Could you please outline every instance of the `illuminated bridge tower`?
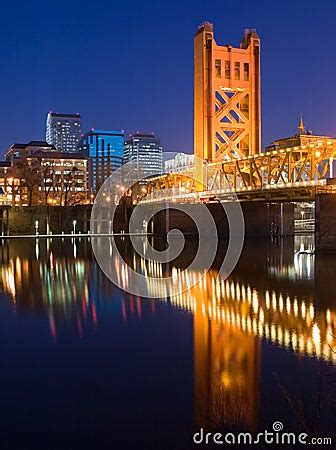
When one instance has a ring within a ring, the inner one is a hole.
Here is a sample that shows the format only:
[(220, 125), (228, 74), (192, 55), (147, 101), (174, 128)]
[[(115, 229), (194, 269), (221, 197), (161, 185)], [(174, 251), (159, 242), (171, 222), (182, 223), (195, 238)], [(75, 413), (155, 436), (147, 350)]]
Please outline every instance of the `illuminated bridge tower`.
[(208, 161), (220, 161), (237, 157), (243, 157), (260, 152), (261, 146), (260, 72), (260, 39), (254, 29), (246, 29), (240, 47), (236, 48), (229, 45), (220, 46), (215, 42), (212, 24), (205, 22), (197, 31), (194, 41), (194, 152), (196, 156)]

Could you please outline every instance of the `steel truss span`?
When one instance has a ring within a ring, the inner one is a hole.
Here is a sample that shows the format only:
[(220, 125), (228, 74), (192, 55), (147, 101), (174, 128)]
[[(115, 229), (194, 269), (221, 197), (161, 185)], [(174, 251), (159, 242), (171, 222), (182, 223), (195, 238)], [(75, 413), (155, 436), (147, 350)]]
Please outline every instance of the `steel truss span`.
[(208, 163), (203, 161), (203, 169), (202, 183), (194, 173), (196, 168), (192, 168), (185, 172), (171, 173), (156, 177), (148, 180), (146, 201), (157, 201), (161, 199), (191, 200), (211, 192), (228, 199), (231, 191), (237, 193), (239, 199), (256, 200), (310, 200), (314, 199), (316, 192), (328, 192), (333, 189), (331, 182), (333, 175), (333, 163), (336, 156), (336, 144), (333, 140), (326, 143), (319, 143), (315, 145), (296, 147), (271, 151), (225, 161)]

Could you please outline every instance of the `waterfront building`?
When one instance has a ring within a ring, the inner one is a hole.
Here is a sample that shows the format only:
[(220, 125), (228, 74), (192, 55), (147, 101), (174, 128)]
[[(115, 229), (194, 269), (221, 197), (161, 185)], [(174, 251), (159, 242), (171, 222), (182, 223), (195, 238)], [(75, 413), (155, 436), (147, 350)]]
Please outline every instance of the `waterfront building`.
[(336, 142), (336, 138), (330, 136), (313, 134), (312, 130), (307, 130), (304, 124), (303, 119), (301, 114), (298, 126), (298, 131), (295, 135), (288, 137), (275, 140), (268, 146), (265, 149), (265, 151), (270, 151), (289, 148), (298, 147), (320, 146), (324, 144), (331, 144)]
[(125, 143), (124, 150), (124, 163), (132, 162), (134, 165), (134, 176), (144, 178), (154, 175), (163, 173), (163, 149), (161, 145), (160, 139), (155, 137), (153, 133), (147, 134), (136, 132), (138, 133), (131, 134), (129, 138)]
[(3, 189), (8, 202), (13, 205), (55, 205), (62, 206), (87, 203), (89, 200), (88, 196), (87, 179), (88, 166), (86, 157), (80, 153), (66, 153), (58, 151), (54, 146), (42, 141), (31, 141), (27, 144), (15, 143), (6, 151), (5, 160), (0, 167), (0, 185)]
[(46, 129), (46, 140), (48, 144), (54, 145), (57, 150), (64, 152), (76, 152), (80, 141), (82, 132), (81, 129), (81, 117), (79, 113), (73, 114), (61, 114), (53, 112), (49, 112), (47, 116)]
[(80, 147), (81, 151), (88, 157), (89, 166), (88, 167), (88, 184), (91, 192), (96, 193), (110, 174), (121, 166), (123, 162), (124, 144), (124, 131), (104, 130), (95, 130), (93, 129), (82, 136)]
[(181, 153), (177, 153), (174, 158), (166, 160), (164, 163), (164, 172), (167, 173), (183, 172), (193, 168), (194, 162), (194, 155), (192, 154)]
[(20, 180), (13, 176), (11, 169), (11, 163), (8, 161), (0, 161), (0, 205), (10, 205), (15, 204), (15, 193), (18, 188), (20, 184)]
[[(288, 148), (293, 148), (297, 147), (298, 149), (302, 148), (303, 150), (312, 147), (312, 148), (321, 147), (327, 145), (332, 145), (336, 144), (336, 138), (330, 136), (313, 134), (312, 130), (307, 130), (304, 124), (303, 119), (301, 114), (298, 126), (298, 131), (295, 135), (288, 137), (278, 139), (273, 141), (270, 145), (265, 148), (265, 152), (269, 152), (277, 150), (285, 150)], [(335, 162), (332, 156), (330, 156), (329, 165), (329, 169), (326, 176), (331, 178), (335, 176)], [(316, 156), (319, 157), (319, 151), (317, 150)]]
[(49, 144), (45, 141), (36, 140), (32, 140), (27, 143), (15, 143), (9, 147), (5, 155), (5, 160), (13, 164), (17, 161), (32, 156), (36, 153), (40, 153), (40, 152), (52, 154), (58, 152), (54, 145)]

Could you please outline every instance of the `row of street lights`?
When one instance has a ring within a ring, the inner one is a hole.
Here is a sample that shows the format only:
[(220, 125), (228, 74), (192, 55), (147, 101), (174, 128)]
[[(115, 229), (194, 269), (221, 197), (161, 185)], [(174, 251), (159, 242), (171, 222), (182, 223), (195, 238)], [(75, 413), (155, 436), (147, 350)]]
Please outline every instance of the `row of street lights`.
[[(39, 222), (37, 219), (35, 222), (35, 234), (38, 235), (39, 235)], [(77, 221), (75, 220), (73, 220), (73, 230), (72, 232), (74, 236), (76, 233), (76, 227)], [(48, 232), (47, 234), (49, 234)]]

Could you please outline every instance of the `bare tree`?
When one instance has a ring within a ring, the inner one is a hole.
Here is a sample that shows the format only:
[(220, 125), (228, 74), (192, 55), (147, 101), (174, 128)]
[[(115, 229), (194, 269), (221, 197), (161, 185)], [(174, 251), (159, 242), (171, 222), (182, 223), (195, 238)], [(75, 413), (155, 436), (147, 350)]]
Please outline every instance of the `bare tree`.
[(20, 179), (20, 197), (22, 198), (24, 190), (27, 194), (27, 202), (28, 206), (32, 206), (34, 200), (33, 196), (34, 192), (40, 186), (41, 182), (40, 161), (36, 159), (29, 161), (25, 158), (18, 162), (15, 167), (16, 176)]
[(21, 206), (22, 202), (23, 192), (24, 188), (23, 185), (24, 179), (23, 181), (21, 171), (14, 167), (13, 171), (11, 171), (11, 176), (9, 180), (8, 181), (8, 187), (10, 187), (11, 197), (11, 202), (13, 206), (14, 204), (15, 206), (17, 197), (19, 197), (19, 203)]
[(53, 161), (51, 161), (41, 165), (41, 176), (42, 186), (41, 186), (43, 193), (43, 201), (44, 205), (48, 206), (48, 201), (51, 195), (53, 198), (54, 196), (53, 194), (57, 185), (56, 181), (55, 164)]
[(70, 170), (65, 173), (63, 177), (62, 202), (63, 206), (68, 206), (77, 204), (82, 202), (85, 198), (85, 192), (79, 192), (77, 188), (81, 186), (79, 182), (77, 177), (78, 169), (75, 165)]

